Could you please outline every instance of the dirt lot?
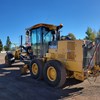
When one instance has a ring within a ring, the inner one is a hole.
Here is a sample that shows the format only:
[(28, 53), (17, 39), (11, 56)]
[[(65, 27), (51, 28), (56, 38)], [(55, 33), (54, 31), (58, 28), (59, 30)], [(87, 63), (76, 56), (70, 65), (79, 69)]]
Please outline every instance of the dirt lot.
[(0, 54), (0, 100), (100, 100), (100, 77), (98, 77), (95, 83), (92, 81), (91, 81), (92, 83), (90, 84), (87, 79), (83, 82), (76, 81), (75, 79), (71, 79), (66, 81), (65, 87), (61, 89), (60, 87), (60, 89), (49, 87), (43, 80), (39, 81), (33, 80), (30, 76), (30, 74), (24, 75), (22, 76), (20, 73), (20, 67), (23, 65), (17, 64), (16, 66), (16, 64), (11, 67), (9, 67), (5, 66), (4, 61), (4, 54)]

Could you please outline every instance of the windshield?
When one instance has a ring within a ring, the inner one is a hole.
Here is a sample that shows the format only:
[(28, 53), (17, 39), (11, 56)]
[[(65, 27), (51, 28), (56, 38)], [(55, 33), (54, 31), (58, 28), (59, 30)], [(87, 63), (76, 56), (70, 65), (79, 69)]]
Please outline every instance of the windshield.
[(49, 30), (48, 28), (44, 27), (41, 27), (31, 30), (30, 34), (31, 33), (30, 37), (31, 35), (31, 43), (34, 54), (35, 55), (38, 57), (44, 56), (48, 51), (49, 47), (49, 43), (52, 41), (56, 41), (57, 38), (55, 37), (58, 35), (55, 34), (55, 30)]
[(43, 42), (48, 42), (52, 41), (52, 32), (51, 31), (47, 31), (44, 27), (42, 31), (43, 33)]

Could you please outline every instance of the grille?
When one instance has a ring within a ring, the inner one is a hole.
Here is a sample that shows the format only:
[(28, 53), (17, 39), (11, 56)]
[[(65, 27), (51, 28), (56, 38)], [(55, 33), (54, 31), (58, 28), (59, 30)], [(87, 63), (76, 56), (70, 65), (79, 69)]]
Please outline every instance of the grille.
[(75, 60), (75, 42), (68, 42), (67, 45), (67, 59), (70, 60)]

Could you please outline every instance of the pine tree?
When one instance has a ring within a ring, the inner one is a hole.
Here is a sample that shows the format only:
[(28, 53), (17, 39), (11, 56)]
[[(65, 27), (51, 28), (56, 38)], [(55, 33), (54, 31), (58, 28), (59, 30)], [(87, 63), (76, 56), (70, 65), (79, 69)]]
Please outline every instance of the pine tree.
[(94, 41), (96, 37), (95, 31), (94, 33), (90, 27), (88, 27), (86, 33), (87, 37), (86, 35), (85, 39), (88, 40)]
[(3, 49), (3, 45), (1, 39), (0, 40), (0, 53)]
[(9, 36), (7, 36), (6, 46), (7, 46), (10, 51), (11, 46), (11, 42)]
[(8, 51), (11, 49), (11, 42), (9, 36), (7, 36), (6, 45), (4, 47), (5, 50)]

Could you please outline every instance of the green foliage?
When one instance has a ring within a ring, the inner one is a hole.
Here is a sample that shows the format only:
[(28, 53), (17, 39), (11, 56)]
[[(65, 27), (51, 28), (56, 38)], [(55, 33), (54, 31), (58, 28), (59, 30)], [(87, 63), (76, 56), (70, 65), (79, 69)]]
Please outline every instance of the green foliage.
[(88, 40), (94, 41), (96, 37), (95, 31), (94, 33), (90, 27), (88, 27), (86, 33), (87, 37), (86, 35), (85, 39)]
[(5, 44), (4, 49), (6, 51), (10, 50), (9, 49)]
[(11, 48), (11, 42), (9, 36), (7, 36), (6, 45), (4, 46), (4, 50), (7, 51), (9, 51)]
[(11, 46), (11, 42), (9, 36), (7, 36), (6, 45), (5, 47), (4, 45), (4, 48), (6, 51), (10, 50)]
[(0, 40), (0, 51), (4, 50), (3, 49), (3, 45), (1, 39)]
[(97, 38), (100, 38), (100, 28), (99, 31), (97, 33)]
[(72, 39), (70, 40), (76, 40), (76, 38), (73, 33), (70, 33), (66, 36), (69, 37)]
[(72, 40), (76, 40), (76, 38), (73, 33), (69, 33), (68, 35), (64, 36), (62, 34), (61, 39), (62, 40), (71, 39)]

